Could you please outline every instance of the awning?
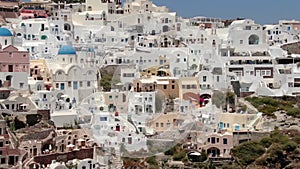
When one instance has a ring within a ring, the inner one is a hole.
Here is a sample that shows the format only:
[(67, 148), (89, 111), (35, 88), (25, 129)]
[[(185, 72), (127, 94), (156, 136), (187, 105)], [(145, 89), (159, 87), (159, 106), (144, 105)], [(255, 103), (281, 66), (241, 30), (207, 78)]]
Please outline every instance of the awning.
[(193, 152), (188, 155), (191, 155), (199, 156), (202, 155), (198, 152)]

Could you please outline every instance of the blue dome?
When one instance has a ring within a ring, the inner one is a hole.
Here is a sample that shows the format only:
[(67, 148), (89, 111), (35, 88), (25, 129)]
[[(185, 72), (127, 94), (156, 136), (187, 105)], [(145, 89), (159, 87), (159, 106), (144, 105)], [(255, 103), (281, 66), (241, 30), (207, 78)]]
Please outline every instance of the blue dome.
[(63, 46), (59, 49), (58, 54), (59, 55), (76, 55), (76, 53), (75, 49), (71, 46), (66, 45), (64, 46)]
[(0, 26), (0, 36), (13, 36), (11, 32), (6, 28), (1, 28)]

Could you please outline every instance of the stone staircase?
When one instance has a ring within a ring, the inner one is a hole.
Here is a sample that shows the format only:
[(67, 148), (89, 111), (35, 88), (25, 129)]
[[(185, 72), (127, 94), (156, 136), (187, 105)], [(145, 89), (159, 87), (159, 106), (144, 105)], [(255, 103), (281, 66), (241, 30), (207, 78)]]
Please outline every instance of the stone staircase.
[(121, 154), (120, 149), (121, 148), (117, 147), (115, 149), (115, 154), (112, 159), (113, 160), (112, 167), (112, 168), (117, 169), (121, 169), (123, 167), (123, 163), (121, 159)]

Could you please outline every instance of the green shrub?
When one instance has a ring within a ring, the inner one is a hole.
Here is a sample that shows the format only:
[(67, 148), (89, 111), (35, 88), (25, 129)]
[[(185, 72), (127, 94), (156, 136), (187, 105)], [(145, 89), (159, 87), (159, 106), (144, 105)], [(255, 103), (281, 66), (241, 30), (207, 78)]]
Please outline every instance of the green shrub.
[(260, 140), (260, 144), (267, 148), (271, 146), (272, 144), (272, 139), (270, 137), (266, 137)]
[(296, 143), (292, 141), (288, 141), (290, 142), (286, 142), (283, 146), (283, 149), (287, 152), (291, 152), (295, 150), (297, 147), (297, 143)]
[(158, 161), (157, 163), (156, 158), (155, 156), (150, 156), (152, 157), (148, 157), (146, 160), (147, 163), (151, 165), (158, 165)]
[(182, 151), (180, 152), (179, 152), (173, 155), (173, 160), (176, 161), (181, 161), (186, 155), (187, 154), (183, 151)]
[(242, 165), (248, 165), (252, 163), (253, 162), (265, 152), (265, 148), (259, 143), (254, 141), (251, 141), (243, 143), (236, 147), (232, 149), (232, 152), (233, 154), (238, 160)]
[(288, 108), (286, 109), (285, 109), (287, 113), (287, 115), (289, 115), (295, 117), (300, 117), (300, 109), (294, 108)]
[(292, 139), (292, 140), (298, 144), (300, 144), (300, 136), (298, 135), (296, 136)]
[(166, 155), (174, 155), (176, 152), (176, 147), (175, 146), (165, 152), (163, 153)]

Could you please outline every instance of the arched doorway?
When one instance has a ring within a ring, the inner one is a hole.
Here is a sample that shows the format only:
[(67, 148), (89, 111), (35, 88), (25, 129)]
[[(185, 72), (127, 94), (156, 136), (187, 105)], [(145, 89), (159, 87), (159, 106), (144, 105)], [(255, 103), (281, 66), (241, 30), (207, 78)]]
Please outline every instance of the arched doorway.
[(219, 149), (215, 147), (210, 147), (212, 148), (207, 149), (207, 154), (211, 157), (218, 157), (220, 154), (220, 149)]
[(199, 103), (201, 107), (204, 106), (209, 103), (209, 98), (210, 100), (211, 96), (210, 94), (203, 94), (201, 95), (200, 95), (199, 99)]
[(255, 45), (259, 44), (259, 37), (258, 36), (253, 34), (254, 35), (250, 35), (248, 39), (248, 44), (251, 45)]
[(65, 23), (64, 26), (64, 30), (69, 31), (71, 31), (71, 27), (70, 24)]
[(152, 29), (151, 34), (151, 35), (155, 35), (156, 34), (154, 29), (153, 31)]
[(12, 75), (8, 75), (7, 77), (6, 75), (6, 83), (5, 81), (6, 85), (4, 86), (9, 87), (10, 87), (12, 82), (13, 76)]

